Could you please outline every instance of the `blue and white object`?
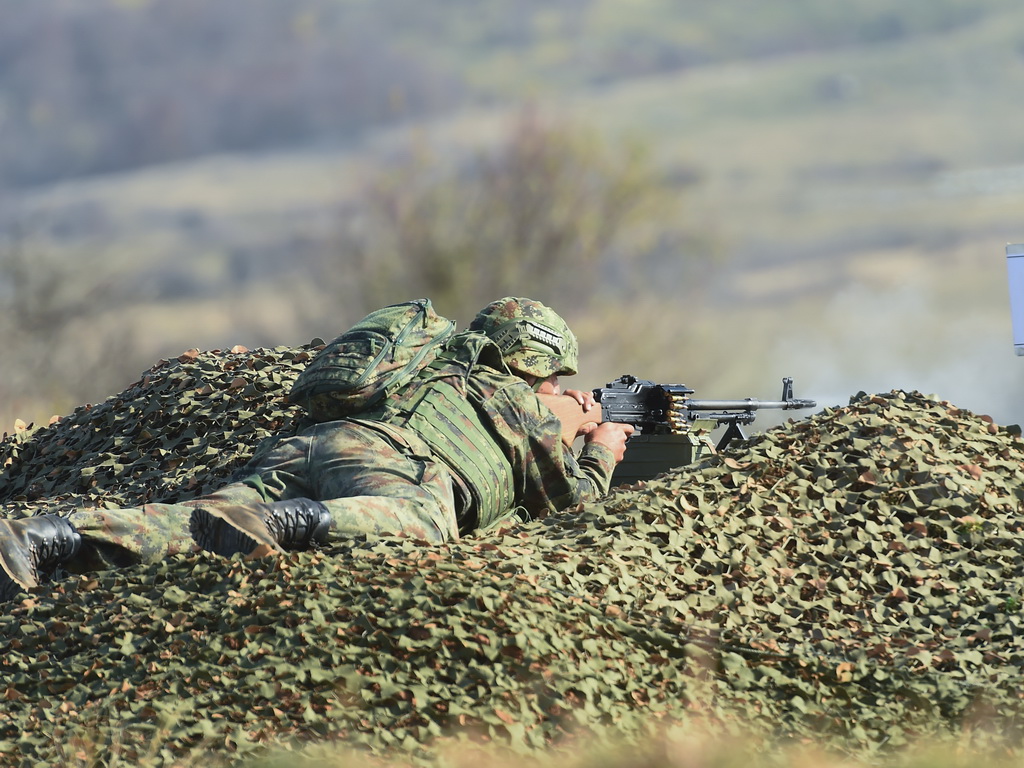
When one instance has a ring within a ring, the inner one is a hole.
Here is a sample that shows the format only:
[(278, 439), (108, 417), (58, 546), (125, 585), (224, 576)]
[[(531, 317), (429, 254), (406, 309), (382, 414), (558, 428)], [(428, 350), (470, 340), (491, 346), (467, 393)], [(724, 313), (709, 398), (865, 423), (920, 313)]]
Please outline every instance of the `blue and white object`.
[(1014, 343), (1015, 351), (1018, 356), (1024, 356), (1024, 244), (1011, 244), (1006, 246), (1011, 311)]

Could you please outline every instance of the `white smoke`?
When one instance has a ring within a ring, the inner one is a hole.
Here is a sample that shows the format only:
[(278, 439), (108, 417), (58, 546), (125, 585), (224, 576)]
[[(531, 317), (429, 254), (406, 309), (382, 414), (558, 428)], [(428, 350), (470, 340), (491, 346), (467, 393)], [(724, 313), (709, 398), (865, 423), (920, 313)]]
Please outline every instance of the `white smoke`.
[(798, 395), (817, 399), (820, 406), (844, 405), (855, 392), (885, 392), (895, 389), (920, 391), (980, 414), (987, 414), (1000, 424), (1024, 423), (1024, 359), (1015, 356), (1005, 291), (993, 297), (990, 306), (944, 304), (923, 286), (906, 284), (884, 290), (854, 283), (836, 294), (812, 331), (812, 338), (787, 336), (778, 343), (777, 354), (781, 359), (800, 360), (801, 377)]

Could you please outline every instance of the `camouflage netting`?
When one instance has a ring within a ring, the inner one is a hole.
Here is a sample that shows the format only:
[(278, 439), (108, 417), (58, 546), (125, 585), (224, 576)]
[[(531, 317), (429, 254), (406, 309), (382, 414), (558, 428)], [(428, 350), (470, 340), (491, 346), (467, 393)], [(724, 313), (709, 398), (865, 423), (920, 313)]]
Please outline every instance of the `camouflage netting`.
[[(761, 434), (743, 447), (636, 487), (617, 489), (600, 504), (438, 547), (401, 539), (359, 540), (276, 560), (225, 560), (201, 553), (150, 566), (64, 579), (7, 608), (0, 625), (7, 647), (0, 660), (0, 753), (10, 765), (117, 752), (129, 761), (148, 754), (169, 762), (194, 750), (229, 761), (251, 755), (265, 743), (337, 742), (429, 760), (447, 739), (491, 740), (525, 751), (546, 749), (569, 734), (612, 729), (623, 738), (640, 738), (659, 723), (699, 720), (711, 728), (814, 740), (854, 754), (905, 744), (927, 733), (966, 731), (1019, 746), (1024, 648), (1021, 574), (1024, 557), (1024, 444), (1014, 432), (952, 405), (910, 391), (852, 398), (851, 403)], [(120, 505), (197, 495), (222, 483), (267, 433), (293, 428), (298, 416), (281, 397), (312, 351), (306, 348), (193, 354), (159, 365), (121, 395), (44, 427), (21, 430), (0, 442), (1, 498), (8, 516), (92, 504)]]

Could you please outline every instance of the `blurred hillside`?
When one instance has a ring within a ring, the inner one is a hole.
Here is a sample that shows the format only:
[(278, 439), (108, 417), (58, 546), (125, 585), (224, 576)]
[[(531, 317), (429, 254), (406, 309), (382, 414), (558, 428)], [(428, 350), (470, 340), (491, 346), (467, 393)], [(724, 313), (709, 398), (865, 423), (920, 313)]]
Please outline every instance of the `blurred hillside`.
[[(1024, 8), (1008, 0), (828, 3), (820, 2), (554, 0), (542, 3), (316, 0), (229, 0), (213, 5), (195, 0), (0, 1), (0, 321), (6, 342), (0, 374), (0, 430), (18, 417), (35, 421), (117, 392), (158, 358), (198, 348), (290, 344), (333, 334), (358, 318), (361, 278), (352, 266), (351, 233), (370, 182), (418, 153), (434, 158), (425, 176), (465, 178), (473, 158), (501, 143), (525, 104), (556, 123), (597, 133), (606, 159), (641, 144), (675, 206), (654, 206), (602, 254), (591, 299), (559, 303), (550, 281), (523, 276), (507, 290), (557, 303), (580, 330), (587, 387), (627, 372), (696, 387), (703, 396), (775, 398), (781, 376), (795, 376), (798, 395), (840, 404), (858, 390), (921, 389), (1009, 423), (1024, 420), (1021, 362), (1012, 357), (1003, 245), (1024, 240), (1024, 137), (1019, 130), (1024, 70)], [(420, 286), (396, 276), (395, 299), (421, 295)], [(465, 326), (474, 306), (440, 306)], [(474, 269), (491, 274), (495, 255), (481, 251)]]

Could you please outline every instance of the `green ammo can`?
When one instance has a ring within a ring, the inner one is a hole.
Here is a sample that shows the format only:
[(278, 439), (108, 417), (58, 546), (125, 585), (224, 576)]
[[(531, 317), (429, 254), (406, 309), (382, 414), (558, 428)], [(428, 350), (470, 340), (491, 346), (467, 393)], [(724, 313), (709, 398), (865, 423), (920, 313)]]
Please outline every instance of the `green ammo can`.
[(692, 463), (711, 453), (713, 449), (705, 436), (692, 433), (683, 434), (638, 434), (629, 438), (623, 460), (617, 465), (612, 478), (612, 486), (632, 484), (651, 479), (674, 468)]

